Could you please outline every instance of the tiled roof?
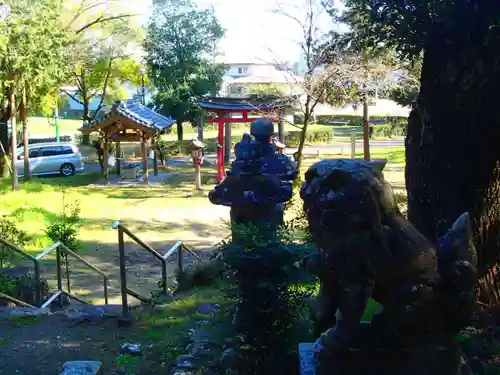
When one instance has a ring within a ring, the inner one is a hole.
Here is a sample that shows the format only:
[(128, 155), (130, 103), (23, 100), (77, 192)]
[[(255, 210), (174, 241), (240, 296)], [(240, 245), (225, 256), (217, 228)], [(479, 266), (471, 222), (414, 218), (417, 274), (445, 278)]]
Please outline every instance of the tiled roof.
[(125, 100), (121, 101), (117, 101), (106, 115), (100, 116), (91, 124), (83, 127), (81, 130), (92, 131), (91, 129), (95, 126), (99, 129), (99, 125), (114, 115), (117, 114), (129, 119), (141, 126), (149, 128), (153, 130), (165, 130), (172, 126), (176, 121), (174, 118), (161, 115), (135, 100)]
[(115, 111), (125, 117), (139, 124), (153, 129), (164, 130), (172, 126), (176, 121), (174, 118), (161, 115), (149, 108), (134, 100), (126, 100), (122, 101), (117, 101), (113, 106), (110, 112), (110, 116)]

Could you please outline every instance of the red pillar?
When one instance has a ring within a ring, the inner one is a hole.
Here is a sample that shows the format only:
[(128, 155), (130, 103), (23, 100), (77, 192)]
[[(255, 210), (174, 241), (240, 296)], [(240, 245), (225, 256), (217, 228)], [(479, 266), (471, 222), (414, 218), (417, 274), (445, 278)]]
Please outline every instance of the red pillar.
[(224, 178), (224, 130), (225, 132), (224, 125), (224, 116), (219, 113), (218, 123), (218, 127), (217, 162), (217, 179), (220, 184)]

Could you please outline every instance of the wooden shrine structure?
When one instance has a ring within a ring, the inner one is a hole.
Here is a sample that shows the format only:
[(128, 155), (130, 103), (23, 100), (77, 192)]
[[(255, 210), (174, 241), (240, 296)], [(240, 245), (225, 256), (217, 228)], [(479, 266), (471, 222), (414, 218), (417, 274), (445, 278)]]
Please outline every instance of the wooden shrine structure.
[(117, 101), (106, 115), (98, 120), (79, 129), (84, 134), (99, 133), (103, 146), (104, 158), (103, 162), (104, 172), (104, 183), (108, 184), (109, 174), (108, 162), (109, 154), (109, 142), (116, 142), (117, 166), (117, 173), (120, 174), (121, 159), (120, 144), (123, 142), (140, 142), (141, 144), (143, 171), (144, 171), (144, 182), (148, 183), (148, 162), (147, 145), (150, 141), (154, 152), (154, 174), (158, 174), (157, 154), (155, 142), (155, 137), (169, 128), (175, 123), (175, 119), (161, 115), (134, 100), (126, 100), (122, 101)]
[(230, 162), (232, 144), (231, 139), (231, 123), (250, 123), (258, 118), (267, 117), (273, 121), (278, 123), (278, 137), (280, 142), (284, 143), (284, 125), (283, 118), (285, 110), (292, 107), (292, 99), (284, 98), (232, 98), (211, 97), (202, 99), (198, 102), (199, 106), (206, 112), (208, 112), (209, 117), (200, 119), (198, 126), (198, 138), (203, 141), (203, 126), (205, 122), (218, 124), (217, 153), (217, 178), (220, 183), (224, 178), (225, 174), (224, 170), (225, 164)]

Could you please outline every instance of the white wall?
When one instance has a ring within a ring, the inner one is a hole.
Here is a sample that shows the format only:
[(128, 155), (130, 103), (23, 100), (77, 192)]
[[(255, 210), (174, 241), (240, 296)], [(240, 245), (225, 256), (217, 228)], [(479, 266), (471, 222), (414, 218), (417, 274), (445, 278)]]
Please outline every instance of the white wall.
[(249, 76), (266, 76), (271, 74), (275, 71), (275, 67), (271, 64), (231, 64), (226, 72), (227, 75), (235, 78)]

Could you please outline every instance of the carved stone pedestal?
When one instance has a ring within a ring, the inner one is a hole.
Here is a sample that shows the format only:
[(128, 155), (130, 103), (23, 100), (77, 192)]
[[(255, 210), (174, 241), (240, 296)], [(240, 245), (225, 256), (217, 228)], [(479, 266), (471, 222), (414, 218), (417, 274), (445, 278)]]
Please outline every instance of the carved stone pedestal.
[(350, 342), (339, 345), (335, 338), (336, 333), (334, 328), (330, 329), (321, 336), (314, 345), (314, 353), (317, 365), (315, 375), (333, 375), (337, 374), (348, 375), (437, 375), (470, 375), (469, 369), (462, 355), (461, 349), (454, 337), (435, 338), (434, 340), (419, 340), (415, 341), (411, 338), (402, 337), (401, 341), (393, 342), (373, 331), (370, 323), (366, 322), (361, 324), (357, 334)]

